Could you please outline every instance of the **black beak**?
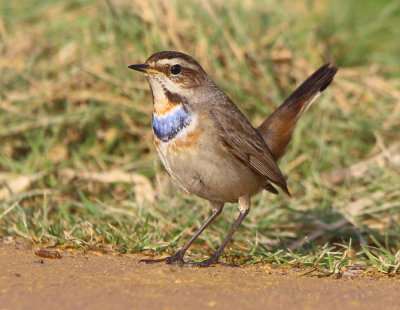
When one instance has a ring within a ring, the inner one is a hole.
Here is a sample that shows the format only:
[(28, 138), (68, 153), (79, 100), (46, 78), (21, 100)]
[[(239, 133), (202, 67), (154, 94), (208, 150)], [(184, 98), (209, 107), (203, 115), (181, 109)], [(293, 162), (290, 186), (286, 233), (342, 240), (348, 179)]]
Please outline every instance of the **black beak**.
[(132, 65), (128, 66), (128, 68), (138, 71), (145, 73), (148, 71), (146, 70), (150, 68), (149, 67), (147, 64), (135, 64), (137, 65)]

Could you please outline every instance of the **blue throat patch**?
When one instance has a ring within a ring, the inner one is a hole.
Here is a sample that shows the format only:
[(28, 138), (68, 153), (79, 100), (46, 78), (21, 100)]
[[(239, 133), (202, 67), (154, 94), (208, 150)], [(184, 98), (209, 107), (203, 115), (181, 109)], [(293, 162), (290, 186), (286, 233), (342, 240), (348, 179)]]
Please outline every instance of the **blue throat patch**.
[(187, 112), (181, 107), (174, 110), (162, 116), (155, 115), (153, 112), (152, 117), (152, 122), (153, 130), (155, 134), (161, 141), (166, 142), (170, 140), (176, 136), (182, 129), (189, 125), (191, 120)]

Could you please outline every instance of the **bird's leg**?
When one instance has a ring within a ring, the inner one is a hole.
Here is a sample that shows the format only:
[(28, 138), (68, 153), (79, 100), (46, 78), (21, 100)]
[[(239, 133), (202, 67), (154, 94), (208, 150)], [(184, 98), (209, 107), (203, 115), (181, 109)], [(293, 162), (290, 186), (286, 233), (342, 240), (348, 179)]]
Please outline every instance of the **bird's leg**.
[(204, 267), (208, 267), (211, 265), (217, 264), (225, 266), (236, 267), (236, 264), (228, 264), (219, 262), (219, 258), (223, 251), (235, 232), (249, 212), (250, 208), (250, 197), (241, 197), (239, 200), (239, 205), (240, 213), (234, 224), (229, 232), (217, 250), (210, 258), (200, 262), (188, 262), (184, 264), (189, 264), (193, 266)]
[(182, 265), (186, 264), (183, 259), (185, 253), (191, 245), (198, 237), (211, 222), (221, 213), (223, 208), (223, 204), (212, 204), (213, 213), (212, 214), (207, 220), (191, 238), (177, 253), (171, 256), (161, 259), (143, 259), (138, 262), (151, 263), (155, 263), (164, 262), (167, 264), (173, 264)]
[(243, 220), (247, 215), (249, 211), (249, 209), (245, 210), (247, 211), (241, 211), (239, 216), (231, 229), (215, 253), (210, 258), (200, 262), (187, 262), (184, 264), (189, 264), (193, 266), (204, 267), (209, 267), (210, 265), (219, 264), (219, 265), (235, 267), (236, 265), (232, 264), (228, 264), (219, 262), (219, 258), (225, 247), (230, 240), (237, 229), (240, 225)]

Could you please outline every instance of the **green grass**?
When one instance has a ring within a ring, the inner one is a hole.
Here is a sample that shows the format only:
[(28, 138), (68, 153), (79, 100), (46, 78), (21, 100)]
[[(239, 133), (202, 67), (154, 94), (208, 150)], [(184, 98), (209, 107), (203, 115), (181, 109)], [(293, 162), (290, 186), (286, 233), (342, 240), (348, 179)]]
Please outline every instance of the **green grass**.
[[(127, 65), (142, 62), (154, 52), (171, 49), (183, 51), (194, 56), (255, 124), (259, 124), (295, 87), (324, 62), (333, 61), (339, 65), (340, 71), (333, 84), (299, 122), (287, 154), (280, 164), (287, 178), (293, 198), (263, 192), (253, 199), (253, 208), (226, 251), (225, 259), (248, 263), (264, 261), (270, 264), (315, 267), (323, 274), (335, 273), (342, 267), (362, 262), (381, 272), (394, 273), (400, 269), (400, 147), (399, 143), (400, 121), (400, 27), (400, 6), (397, 1), (282, 1), (182, 1), (83, 1), (18, 0), (0, 2), (0, 237), (22, 237), (35, 243), (54, 243), (64, 246), (102, 247), (126, 253), (141, 251), (173, 254), (207, 218), (209, 211), (206, 201), (183, 193), (168, 177), (159, 162), (152, 143), (151, 128), (151, 95), (144, 77), (127, 69)], [(222, 216), (204, 232), (190, 251), (192, 258), (199, 259), (215, 250), (239, 213), (235, 205), (227, 205)]]

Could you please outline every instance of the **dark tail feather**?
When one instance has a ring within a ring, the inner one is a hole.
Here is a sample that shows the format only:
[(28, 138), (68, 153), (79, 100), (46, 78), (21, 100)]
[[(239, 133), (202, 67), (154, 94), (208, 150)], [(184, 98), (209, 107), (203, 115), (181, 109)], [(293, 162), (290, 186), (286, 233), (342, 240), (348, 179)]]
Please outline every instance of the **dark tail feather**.
[(264, 186), (264, 190), (265, 189), (270, 192), (274, 194), (279, 194), (278, 190), (270, 183), (266, 183)]
[(317, 70), (286, 99), (278, 108), (257, 128), (269, 147), (275, 159), (278, 160), (284, 155), (286, 147), (290, 141), (293, 129), (298, 119), (309, 107), (320, 94), (323, 91), (329, 86), (338, 70), (338, 66), (329, 64), (324, 65)]

